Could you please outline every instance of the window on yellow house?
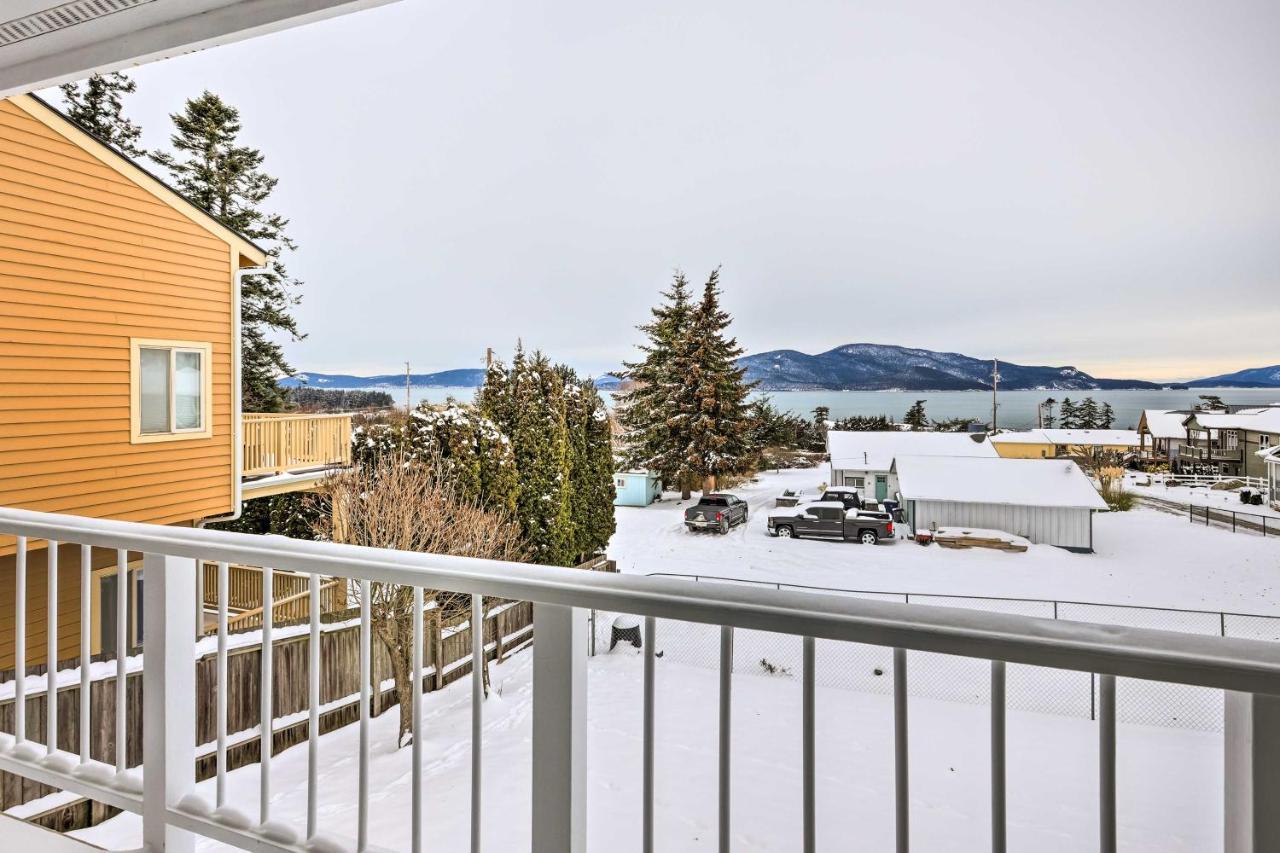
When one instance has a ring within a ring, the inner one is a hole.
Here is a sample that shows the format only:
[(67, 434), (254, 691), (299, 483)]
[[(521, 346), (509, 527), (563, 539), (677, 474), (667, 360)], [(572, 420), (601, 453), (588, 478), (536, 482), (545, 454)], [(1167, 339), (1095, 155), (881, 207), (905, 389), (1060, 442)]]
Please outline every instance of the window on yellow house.
[(207, 343), (134, 339), (131, 343), (131, 440), (135, 443), (192, 438), (206, 438), (212, 435), (210, 404), (212, 396), (211, 365), (211, 345)]

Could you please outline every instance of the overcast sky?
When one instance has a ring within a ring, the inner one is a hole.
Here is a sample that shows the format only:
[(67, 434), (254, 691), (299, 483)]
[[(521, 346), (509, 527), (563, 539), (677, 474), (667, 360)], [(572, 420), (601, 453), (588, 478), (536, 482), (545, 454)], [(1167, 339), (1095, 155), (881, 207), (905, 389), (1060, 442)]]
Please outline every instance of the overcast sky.
[(241, 109), (248, 142), (261, 148), (280, 185), (274, 200), (300, 246), (289, 267), (306, 282), (299, 318), (310, 338), (287, 349), (299, 370), (363, 373), (479, 366), (487, 345), (507, 354), (518, 338), (586, 371), (604, 371), (632, 354), (635, 329), (676, 266), (698, 281), (719, 264), (736, 334), (750, 352), (786, 347), (812, 353), (855, 341), (902, 344), (1036, 364), (1071, 364), (1100, 376), (1180, 379), (1280, 361), (1280, 5), (1274, 2), (896, 2), (709, 0), (626, 3), (579, 0), (402, 1), (397, 4), (135, 70), (140, 92), (127, 105), (153, 147), (166, 141), (169, 113), (206, 86)]

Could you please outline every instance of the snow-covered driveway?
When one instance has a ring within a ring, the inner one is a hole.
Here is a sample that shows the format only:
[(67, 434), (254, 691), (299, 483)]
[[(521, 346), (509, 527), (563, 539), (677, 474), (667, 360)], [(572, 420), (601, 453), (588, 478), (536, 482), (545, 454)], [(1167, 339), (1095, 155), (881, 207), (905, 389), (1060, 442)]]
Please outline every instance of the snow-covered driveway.
[(672, 492), (662, 501), (646, 508), (618, 507), (618, 529), (608, 550), (623, 572), (697, 574), (861, 590), (1039, 598), (1280, 615), (1280, 539), (1191, 525), (1186, 519), (1146, 509), (1095, 516), (1095, 554), (1077, 554), (1040, 544), (1021, 554), (978, 549), (959, 551), (919, 546), (907, 540), (871, 547), (853, 543), (771, 538), (766, 531), (766, 514), (783, 488), (803, 488), (812, 494), (825, 478), (826, 468), (764, 473), (757, 482), (731, 491), (751, 504), (750, 521), (726, 536), (688, 533), (680, 522), (684, 506)]

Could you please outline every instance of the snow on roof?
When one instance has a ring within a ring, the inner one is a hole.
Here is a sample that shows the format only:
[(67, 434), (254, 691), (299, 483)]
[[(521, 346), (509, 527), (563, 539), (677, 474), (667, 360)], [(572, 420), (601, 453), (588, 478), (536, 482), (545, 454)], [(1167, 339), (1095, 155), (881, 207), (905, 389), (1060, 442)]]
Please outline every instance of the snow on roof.
[(901, 495), (907, 500), (926, 500), (1045, 507), (1104, 509), (1108, 507), (1083, 471), (1073, 461), (998, 458), (928, 457), (902, 456), (895, 461)]
[(897, 456), (926, 456), (996, 457), (998, 453), (984, 434), (900, 431), (854, 432), (832, 430), (826, 435), (833, 469), (872, 470), (888, 470)]
[(1042, 429), (1032, 429), (1019, 431), (1011, 430), (993, 434), (990, 439), (993, 443), (1000, 444), (1053, 444)]
[(1163, 439), (1186, 438), (1186, 431), (1183, 423), (1189, 413), (1185, 410), (1167, 410), (1147, 409), (1142, 413), (1146, 423), (1147, 430), (1153, 437)]
[(1140, 443), (1139, 433), (1135, 430), (1070, 429), (1045, 429), (1041, 431), (1049, 438), (1051, 443), (1058, 445), (1093, 446), (1130, 446), (1137, 447)]
[(1280, 433), (1280, 408), (1268, 407), (1264, 408), (1243, 410), (1234, 413), (1208, 412), (1194, 412), (1184, 416), (1184, 423), (1192, 418), (1201, 427), (1207, 429), (1240, 429), (1271, 433)]

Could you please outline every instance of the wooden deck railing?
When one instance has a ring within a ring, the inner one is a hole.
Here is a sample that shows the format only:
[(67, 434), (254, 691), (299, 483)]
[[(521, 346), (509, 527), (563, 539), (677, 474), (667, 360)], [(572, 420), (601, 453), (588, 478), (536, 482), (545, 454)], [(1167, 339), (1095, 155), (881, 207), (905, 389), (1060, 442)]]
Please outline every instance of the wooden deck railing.
[[(242, 629), (261, 626), (263, 595), (262, 569), (255, 567), (232, 564), (228, 566), (228, 608), (237, 612), (229, 618), (229, 628)], [(308, 617), (309, 575), (275, 570), (272, 574), (272, 587), (274, 604), (273, 619), (276, 623), (285, 623)], [(347, 599), (343, 583), (339, 578), (324, 582), (321, 588), (321, 612), (326, 614), (347, 608)], [(208, 609), (217, 608), (217, 563), (207, 562), (203, 564), (202, 579), (203, 601)]]
[(243, 476), (255, 476), (277, 474), (334, 466), (350, 465), (352, 422), (350, 414), (297, 414), (243, 413)]

